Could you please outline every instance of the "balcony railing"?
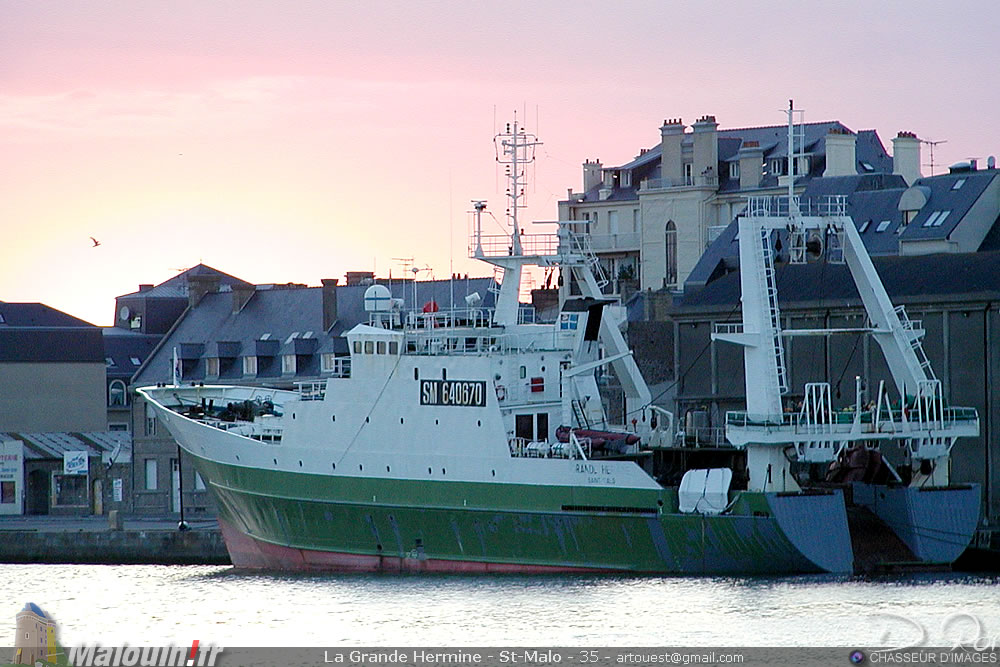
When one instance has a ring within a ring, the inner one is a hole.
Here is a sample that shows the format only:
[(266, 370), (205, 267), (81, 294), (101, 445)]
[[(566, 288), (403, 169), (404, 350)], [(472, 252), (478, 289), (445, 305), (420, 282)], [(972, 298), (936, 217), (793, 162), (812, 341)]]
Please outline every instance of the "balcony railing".
[(615, 250), (639, 250), (640, 246), (640, 234), (636, 233), (615, 233), (613, 234), (591, 234), (591, 247), (596, 252)]

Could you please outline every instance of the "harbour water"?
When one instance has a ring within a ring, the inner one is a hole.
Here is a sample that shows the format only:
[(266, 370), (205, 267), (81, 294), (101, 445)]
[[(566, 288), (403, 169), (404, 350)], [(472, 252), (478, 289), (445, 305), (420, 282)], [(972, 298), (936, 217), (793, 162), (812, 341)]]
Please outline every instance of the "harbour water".
[(772, 578), (693, 578), (594, 576), (553, 576), (549, 577), (372, 575), (285, 576), (240, 573), (228, 567), (185, 566), (3, 565), (0, 569), (0, 590), (4, 591), (0, 615), (13, 633), (15, 613), (28, 601), (37, 603), (57, 620), (63, 644), (188, 645), (193, 638), (227, 646), (839, 646), (907, 645), (921, 640), (926, 645), (949, 646), (961, 640), (1000, 646), (1000, 578), (947, 574), (870, 579), (824, 576)]

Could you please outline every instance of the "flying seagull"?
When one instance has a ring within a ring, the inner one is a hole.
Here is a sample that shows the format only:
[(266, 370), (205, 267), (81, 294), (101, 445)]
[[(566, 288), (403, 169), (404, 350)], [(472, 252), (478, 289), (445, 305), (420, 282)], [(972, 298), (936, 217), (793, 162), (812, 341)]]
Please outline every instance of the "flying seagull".
[(89, 237), (93, 243), (93, 247), (97, 247), (101, 245), (100, 241), (99, 241), (95, 238), (91, 236), (92, 237)]

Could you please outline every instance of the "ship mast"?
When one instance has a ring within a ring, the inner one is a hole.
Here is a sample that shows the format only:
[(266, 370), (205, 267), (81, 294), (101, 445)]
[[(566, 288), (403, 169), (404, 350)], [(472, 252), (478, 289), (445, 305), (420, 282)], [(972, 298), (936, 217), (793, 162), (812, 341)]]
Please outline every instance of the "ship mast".
[(518, 210), (525, 207), (526, 166), (534, 161), (534, 149), (541, 144), (535, 135), (527, 132), (518, 124), (515, 111), (514, 121), (506, 124), (505, 131), (496, 135), (495, 140), (497, 162), (504, 165), (508, 184), (507, 189), (508, 206), (507, 217), (512, 231), (508, 258), (491, 257), (490, 261), (503, 269), (502, 285), (497, 300), (493, 323), (497, 325), (511, 326), (518, 324), (518, 315), (522, 268), (526, 263), (522, 246), (521, 231), (518, 220)]

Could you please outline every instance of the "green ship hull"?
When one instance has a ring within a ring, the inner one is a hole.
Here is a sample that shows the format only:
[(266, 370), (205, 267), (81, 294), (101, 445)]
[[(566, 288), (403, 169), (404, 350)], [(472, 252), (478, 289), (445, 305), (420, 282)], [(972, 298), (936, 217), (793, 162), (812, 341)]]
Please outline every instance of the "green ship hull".
[(852, 571), (853, 558), (843, 497), (840, 492), (793, 494), (736, 492), (729, 512), (721, 515), (680, 514), (675, 490), (610, 489), (488, 483), (380, 479), (267, 471), (197, 459), (196, 464), (217, 498), (221, 523), (234, 565), (241, 568), (344, 571), (547, 572), (582, 571), (681, 574), (766, 574)]

